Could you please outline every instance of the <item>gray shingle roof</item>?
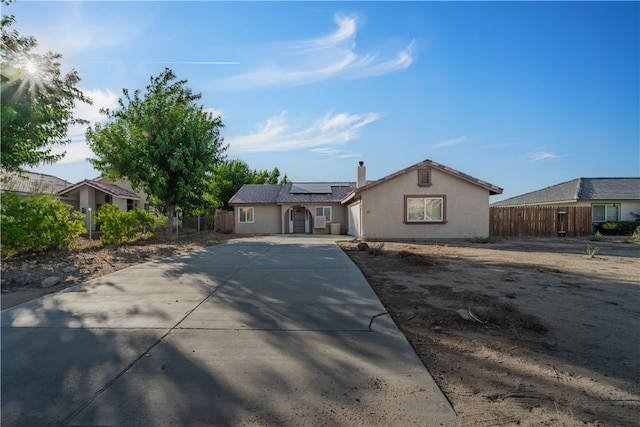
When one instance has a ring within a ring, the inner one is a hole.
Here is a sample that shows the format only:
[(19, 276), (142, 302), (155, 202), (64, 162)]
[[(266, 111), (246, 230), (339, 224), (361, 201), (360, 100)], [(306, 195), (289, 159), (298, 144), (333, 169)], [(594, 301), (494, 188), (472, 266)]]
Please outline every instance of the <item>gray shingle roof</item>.
[(277, 203), (277, 198), (282, 186), (277, 184), (244, 184), (230, 200), (229, 204), (266, 203)]
[(61, 189), (69, 185), (70, 182), (51, 175), (25, 171), (20, 173), (3, 171), (0, 174), (0, 188), (4, 191), (15, 191), (22, 194), (55, 194)]
[(85, 179), (83, 181), (73, 184), (62, 189), (57, 193), (60, 195), (65, 195), (77, 189), (83, 185), (87, 185), (94, 188), (116, 197), (135, 200), (139, 200), (139, 196), (135, 193), (121, 187), (113, 183), (102, 180), (93, 180)]
[(574, 202), (580, 200), (640, 200), (640, 178), (579, 178), (534, 191), (493, 203), (491, 206), (512, 206), (564, 202)]
[(245, 184), (240, 189), (229, 201), (229, 205), (244, 204), (305, 203), (339, 203), (354, 187), (354, 183), (325, 183), (331, 186), (331, 193), (290, 193), (294, 184), (288, 183), (283, 185), (271, 184)]

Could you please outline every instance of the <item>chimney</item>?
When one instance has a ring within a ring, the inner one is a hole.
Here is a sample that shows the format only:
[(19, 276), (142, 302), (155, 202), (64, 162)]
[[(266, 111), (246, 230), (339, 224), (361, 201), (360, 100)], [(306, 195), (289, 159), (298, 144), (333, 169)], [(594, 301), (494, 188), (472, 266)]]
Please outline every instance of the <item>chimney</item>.
[(366, 185), (366, 168), (363, 161), (360, 161), (357, 170), (357, 177), (356, 188), (360, 188)]

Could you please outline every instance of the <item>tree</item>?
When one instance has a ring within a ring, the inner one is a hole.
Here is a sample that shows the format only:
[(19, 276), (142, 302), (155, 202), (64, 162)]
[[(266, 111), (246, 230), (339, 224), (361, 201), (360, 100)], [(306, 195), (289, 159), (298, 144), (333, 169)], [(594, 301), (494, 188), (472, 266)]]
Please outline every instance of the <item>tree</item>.
[(214, 166), (223, 159), (227, 147), (222, 145), (223, 140), (219, 134), (220, 128), (224, 127), (220, 117), (215, 117), (196, 104), (201, 97), (186, 86), (187, 80), (177, 80), (173, 71), (167, 68), (157, 77), (152, 77), (144, 95), (137, 89), (131, 97), (127, 89), (123, 89), (124, 98), (118, 100), (119, 107), (114, 112), (106, 109), (100, 111), (108, 118), (106, 124), (97, 123), (87, 130), (86, 137), (97, 158), (89, 160), (94, 166), (111, 178), (127, 177), (134, 187), (142, 190), (151, 196), (155, 206), (172, 218), (177, 210), (192, 211), (206, 207), (207, 201), (203, 196), (208, 186)]
[(17, 31), (9, 29), (15, 21), (14, 16), (3, 16), (0, 23), (1, 35), (0, 63), (1, 69), (1, 115), (0, 119), (2, 124), (0, 165), (5, 169), (11, 171), (20, 171), (25, 166), (33, 166), (43, 163), (54, 163), (62, 158), (66, 153), (54, 154), (52, 150), (53, 146), (66, 144), (70, 142), (67, 136), (68, 127), (73, 124), (83, 124), (88, 122), (73, 117), (73, 109), (77, 100), (91, 104), (90, 100), (75, 86), (81, 81), (75, 69), (63, 76), (60, 67), (60, 54), (49, 52), (43, 55), (32, 53), (38, 43), (33, 36), (21, 37)]
[(252, 183), (257, 184), (282, 184), (286, 183), (288, 179), (286, 175), (280, 180), (280, 171), (276, 166), (272, 171), (265, 170), (259, 171), (257, 170), (253, 172)]
[(245, 184), (283, 184), (287, 182), (286, 174), (279, 182), (280, 173), (277, 167), (271, 171), (265, 170), (261, 171), (255, 170), (251, 170), (247, 164), (240, 160), (226, 160), (215, 166), (212, 175), (211, 185), (209, 190), (215, 205), (224, 209), (230, 209), (228, 202), (235, 193)]

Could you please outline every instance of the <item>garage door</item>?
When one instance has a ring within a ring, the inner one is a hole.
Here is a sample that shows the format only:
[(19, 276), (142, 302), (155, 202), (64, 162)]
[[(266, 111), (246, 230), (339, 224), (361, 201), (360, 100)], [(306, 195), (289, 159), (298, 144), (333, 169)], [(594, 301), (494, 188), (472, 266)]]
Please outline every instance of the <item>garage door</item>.
[(349, 219), (348, 234), (357, 238), (361, 237), (360, 236), (361, 223), (361, 219), (360, 215), (361, 209), (360, 210), (361, 203), (359, 202), (349, 206)]

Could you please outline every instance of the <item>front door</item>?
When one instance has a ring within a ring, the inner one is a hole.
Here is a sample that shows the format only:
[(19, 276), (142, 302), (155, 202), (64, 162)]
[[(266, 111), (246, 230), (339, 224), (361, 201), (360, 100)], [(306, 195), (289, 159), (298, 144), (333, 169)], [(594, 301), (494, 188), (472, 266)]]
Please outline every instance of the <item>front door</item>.
[(305, 208), (293, 208), (293, 233), (305, 233)]

